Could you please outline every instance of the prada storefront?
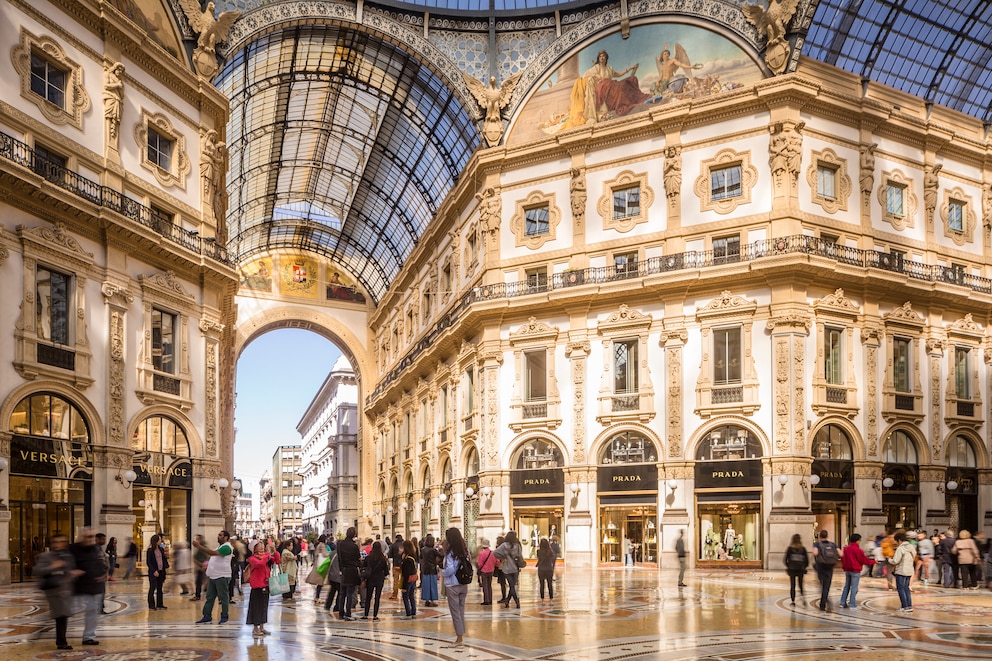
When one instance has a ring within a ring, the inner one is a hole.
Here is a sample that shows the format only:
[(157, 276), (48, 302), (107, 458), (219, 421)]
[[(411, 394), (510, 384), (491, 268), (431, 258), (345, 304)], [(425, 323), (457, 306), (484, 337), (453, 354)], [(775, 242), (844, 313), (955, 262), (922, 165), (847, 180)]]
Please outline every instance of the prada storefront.
[(697, 450), (694, 473), (697, 526), (696, 546), (699, 550), (698, 565), (704, 566), (708, 563), (746, 563), (750, 566), (760, 566), (762, 549), (760, 536), (762, 528), (762, 450), (759, 442), (743, 428), (728, 424), (713, 431)]
[(826, 529), (830, 532), (830, 539), (845, 541), (853, 530), (851, 517), (854, 495), (854, 470), (851, 443), (847, 433), (839, 426), (827, 423), (815, 433), (812, 443), (812, 453), (813, 459), (810, 478), (813, 485), (811, 492), (811, 509), (816, 518), (814, 526), (815, 531)]
[(562, 453), (554, 444), (541, 439), (530, 439), (524, 443), (511, 464), (514, 468), (510, 475), (510, 483), (513, 529), (517, 531), (526, 557), (535, 558), (540, 538), (558, 536), (562, 554), (564, 554), (563, 539), (560, 534), (564, 511), (564, 474), (562, 468)]
[(912, 529), (919, 527), (921, 521), (920, 512), (920, 498), (918, 452), (916, 443), (910, 435), (900, 429), (889, 434), (884, 443), (883, 456), (882, 506), (887, 518), (887, 530), (899, 528)]
[(36, 557), (47, 550), (52, 536), (60, 533), (74, 540), (80, 529), (90, 523), (87, 519), (92, 496), (93, 462), (88, 426), (78, 409), (69, 401), (56, 394), (42, 393), (28, 396), (16, 406), (10, 419), (11, 441), (10, 480), (10, 550), (13, 582), (31, 581)]
[(147, 548), (151, 535), (160, 534), (170, 545), (180, 541), (188, 543), (191, 524), (192, 468), (188, 438), (181, 426), (170, 418), (163, 416), (151, 416), (140, 422), (131, 440), (134, 452), (133, 469), (138, 476), (132, 486), (132, 505), (135, 516), (134, 539), (140, 549)]
[(598, 511), (600, 551), (599, 558), (600, 563), (624, 562), (624, 539), (628, 540), (633, 563), (658, 564), (657, 526), (658, 486), (657, 449), (650, 440), (635, 432), (623, 432), (613, 437), (604, 447), (600, 455), (597, 475)]

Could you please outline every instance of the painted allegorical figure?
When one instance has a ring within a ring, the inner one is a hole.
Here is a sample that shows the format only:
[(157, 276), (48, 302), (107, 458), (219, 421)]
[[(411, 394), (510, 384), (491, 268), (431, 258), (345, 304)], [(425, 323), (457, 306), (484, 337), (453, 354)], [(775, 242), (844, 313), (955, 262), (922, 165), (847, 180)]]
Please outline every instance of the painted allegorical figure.
[[(618, 72), (608, 65), (609, 55), (604, 49), (598, 52), (595, 64), (575, 81), (571, 94), (571, 104), (569, 118), (563, 128), (570, 128), (628, 114), (635, 106), (648, 100), (651, 96), (641, 91), (636, 74), (638, 63)], [(628, 73), (633, 74), (628, 77), (617, 81)]]

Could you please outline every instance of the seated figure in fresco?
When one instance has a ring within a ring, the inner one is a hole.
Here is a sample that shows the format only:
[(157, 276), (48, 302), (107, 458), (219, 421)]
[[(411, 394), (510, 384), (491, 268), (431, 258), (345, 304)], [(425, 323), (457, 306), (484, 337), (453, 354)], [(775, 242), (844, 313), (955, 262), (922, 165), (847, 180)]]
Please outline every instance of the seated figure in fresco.
[(641, 92), (636, 75), (632, 75), (622, 80), (616, 80), (631, 72), (635, 73), (638, 67), (636, 63), (620, 72), (618, 72), (608, 65), (609, 54), (601, 49), (593, 66), (588, 70), (574, 83), (570, 98), (571, 103), (568, 121), (563, 125), (564, 129), (580, 126), (627, 114), (637, 105), (649, 99), (651, 95)]

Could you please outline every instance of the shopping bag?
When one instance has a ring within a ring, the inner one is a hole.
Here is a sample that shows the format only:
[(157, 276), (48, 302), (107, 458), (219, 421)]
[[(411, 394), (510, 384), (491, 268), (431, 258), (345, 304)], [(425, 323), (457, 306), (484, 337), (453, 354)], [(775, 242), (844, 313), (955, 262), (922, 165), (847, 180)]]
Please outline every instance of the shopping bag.
[(317, 573), (323, 578), (326, 578), (331, 564), (331, 556), (326, 556), (319, 564), (316, 569)]
[(269, 579), (269, 589), (270, 595), (280, 595), (289, 592), (288, 577), (274, 566), (273, 571)]

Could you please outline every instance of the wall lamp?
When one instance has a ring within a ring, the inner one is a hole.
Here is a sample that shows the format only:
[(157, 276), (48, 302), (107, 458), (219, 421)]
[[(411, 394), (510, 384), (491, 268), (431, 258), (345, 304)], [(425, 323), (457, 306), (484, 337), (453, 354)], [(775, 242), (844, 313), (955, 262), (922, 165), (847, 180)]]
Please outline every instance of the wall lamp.
[(129, 469), (121, 474), (120, 470), (114, 478), (126, 488), (130, 488), (135, 480), (137, 479), (137, 475), (135, 471), (131, 469)]
[(667, 485), (673, 494), (678, 487), (678, 482), (675, 478), (671, 478), (667, 481)]
[(808, 489), (811, 487), (816, 487), (820, 483), (821, 479), (818, 474), (811, 474), (807, 482), (805, 475), (802, 476), (799, 483), (803, 489)]
[(475, 494), (475, 490), (473, 487), (469, 486), (470, 487), (466, 487), (464, 494), (465, 494), (466, 499), (468, 499), (472, 498)]
[(421, 508), (425, 506), (426, 502), (425, 498), (422, 497), (418, 499), (417, 503)]
[(409, 505), (406, 501), (405, 501), (400, 504), (400, 508), (405, 511), (406, 510), (408, 509)]
[(216, 491), (227, 488), (230, 482), (225, 478), (222, 477), (218, 480), (214, 482), (210, 485), (210, 488)]
[(789, 482), (789, 476), (786, 474), (782, 474), (778, 476), (777, 480), (780, 486), (780, 488), (784, 490), (785, 485)]
[[(949, 480), (946, 484), (946, 492), (953, 491), (957, 489), (959, 485), (955, 480)], [(938, 492), (945, 493), (945, 484), (937, 484), (936, 488)]]
[(393, 506), (392, 505), (388, 505), (386, 509), (387, 514), (391, 514), (394, 510)]
[(573, 497), (576, 497), (581, 490), (581, 486), (577, 483), (573, 483), (568, 485)]
[(448, 498), (448, 494), (442, 492), (442, 493), (439, 494), (439, 499), (442, 503), (446, 502)]
[(872, 484), (873, 488), (877, 491), (881, 491), (882, 488), (887, 489), (891, 488), (894, 484), (894, 480), (890, 477), (885, 477), (880, 484), (877, 480)]
[(7, 458), (3, 457), (0, 457), (0, 473), (2, 473), (8, 466), (8, 462)]

